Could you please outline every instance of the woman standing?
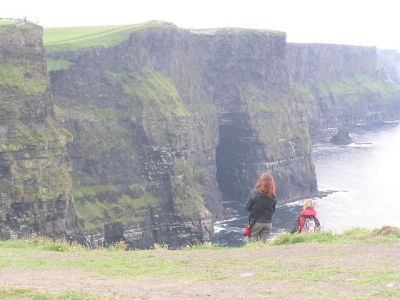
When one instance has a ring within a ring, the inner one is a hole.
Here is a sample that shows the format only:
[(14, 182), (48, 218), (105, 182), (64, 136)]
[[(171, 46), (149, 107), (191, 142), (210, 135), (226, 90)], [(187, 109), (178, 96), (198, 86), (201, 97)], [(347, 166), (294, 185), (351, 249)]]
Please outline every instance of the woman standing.
[(252, 231), (249, 237), (249, 242), (261, 241), (265, 243), (269, 236), (272, 228), (272, 216), (275, 210), (276, 203), (275, 186), (274, 179), (270, 173), (264, 172), (260, 177), (255, 187), (250, 193), (247, 199), (246, 206), (245, 205), (246, 210), (251, 212), (248, 219), (250, 224), (252, 225)]

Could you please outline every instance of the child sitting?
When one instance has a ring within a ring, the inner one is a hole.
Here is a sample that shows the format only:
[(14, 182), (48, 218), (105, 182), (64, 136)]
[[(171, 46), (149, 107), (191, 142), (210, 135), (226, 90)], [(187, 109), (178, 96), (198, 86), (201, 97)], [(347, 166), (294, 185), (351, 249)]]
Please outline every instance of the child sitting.
[(315, 232), (320, 230), (320, 223), (316, 216), (315, 205), (314, 201), (310, 200), (306, 200), (304, 204), (304, 208), (300, 213), (299, 217), (296, 220), (295, 225), (291, 233), (311, 232)]

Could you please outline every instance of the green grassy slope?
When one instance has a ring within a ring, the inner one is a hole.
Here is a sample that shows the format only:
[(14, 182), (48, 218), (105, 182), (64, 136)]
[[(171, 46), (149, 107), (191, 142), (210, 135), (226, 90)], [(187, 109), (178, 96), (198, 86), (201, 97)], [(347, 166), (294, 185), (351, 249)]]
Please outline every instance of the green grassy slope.
[(64, 51), (81, 49), (96, 46), (110, 46), (118, 44), (127, 39), (132, 32), (147, 28), (159, 26), (171, 26), (170, 23), (155, 21), (150, 21), (145, 23), (129, 25), (119, 25), (97, 26), (75, 27), (45, 28), (44, 33), (44, 43), (47, 51), (51, 53), (52, 52)]

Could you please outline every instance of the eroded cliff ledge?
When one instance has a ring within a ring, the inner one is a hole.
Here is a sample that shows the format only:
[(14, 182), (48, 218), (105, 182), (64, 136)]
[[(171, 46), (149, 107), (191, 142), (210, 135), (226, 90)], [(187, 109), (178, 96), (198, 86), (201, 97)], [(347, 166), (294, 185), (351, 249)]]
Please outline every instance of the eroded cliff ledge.
[(1, 24), (0, 29), (0, 210), (0, 239), (6, 239), (27, 236), (33, 234), (41, 234), (61, 238), (78, 238), (79, 226), (71, 193), (72, 185), (70, 173), (71, 168), (65, 145), (70, 136), (67, 132), (55, 124), (53, 113), (53, 106), (45, 52), (42, 41), (42, 28), (33, 24), (10, 20)]
[(73, 188), (79, 214), (93, 245), (103, 245), (123, 238), (134, 247), (149, 247), (155, 242), (177, 246), (209, 240), (213, 232), (212, 221), (223, 215), (222, 194), (240, 202), (262, 171), (270, 171), (276, 177), (280, 199), (287, 199), (309, 195), (316, 190), (315, 172), (310, 159), (311, 145), (308, 126), (306, 100), (298, 88), (290, 84), (287, 70), (285, 34), (280, 32), (231, 29), (199, 31), (184, 30), (167, 23), (151, 23), (128, 29), (129, 34), (117, 42), (105, 38), (81, 41), (52, 41), (46, 45), (50, 59), (51, 81), (56, 104), (56, 114), (73, 136), (73, 142), (68, 148), (73, 167)]

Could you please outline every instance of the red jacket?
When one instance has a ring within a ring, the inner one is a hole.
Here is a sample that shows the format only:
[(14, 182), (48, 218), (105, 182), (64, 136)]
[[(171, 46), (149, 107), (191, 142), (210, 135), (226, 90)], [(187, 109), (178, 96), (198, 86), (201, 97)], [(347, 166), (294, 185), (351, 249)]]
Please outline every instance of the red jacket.
[(320, 223), (317, 217), (316, 218), (317, 214), (316, 211), (312, 209), (304, 209), (304, 210), (300, 212), (299, 216), (296, 220), (295, 225), (291, 233), (298, 232), (298, 233), (302, 232), (306, 218), (313, 218), (315, 222), (316, 228), (318, 228), (320, 227)]

